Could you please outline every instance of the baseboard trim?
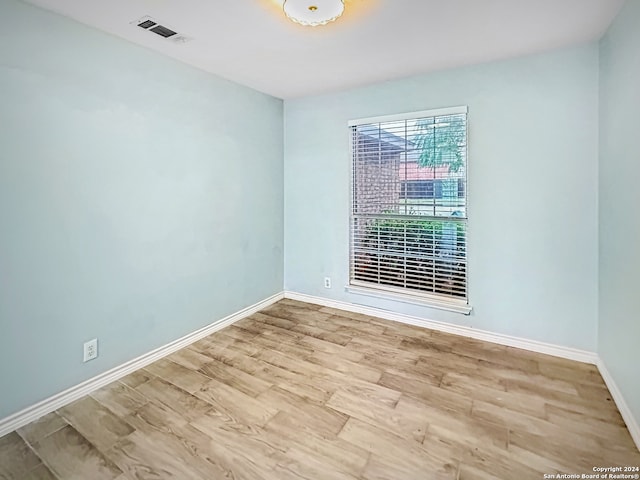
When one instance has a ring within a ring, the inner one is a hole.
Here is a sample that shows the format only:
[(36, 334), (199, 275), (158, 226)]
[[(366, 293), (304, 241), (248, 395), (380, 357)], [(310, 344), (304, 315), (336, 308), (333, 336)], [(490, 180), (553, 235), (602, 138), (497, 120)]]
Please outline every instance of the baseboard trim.
[(598, 357), (597, 366), (604, 381), (622, 417), (638, 450), (640, 451), (640, 426), (630, 409), (616, 383), (601, 358)]
[(463, 326), (421, 318), (367, 306), (345, 302), (289, 291), (284, 291), (285, 298), (372, 316), (462, 336), (498, 344), (527, 350), (590, 364), (597, 364), (598, 358), (597, 353), (522, 338), (485, 331)]
[(281, 292), (214, 322), (206, 326), (165, 345), (151, 351), (83, 382), (20, 411), (10, 416), (0, 420), (0, 437), (5, 435), (92, 392), (126, 375), (189, 345), (266, 307), (284, 298), (284, 294)]

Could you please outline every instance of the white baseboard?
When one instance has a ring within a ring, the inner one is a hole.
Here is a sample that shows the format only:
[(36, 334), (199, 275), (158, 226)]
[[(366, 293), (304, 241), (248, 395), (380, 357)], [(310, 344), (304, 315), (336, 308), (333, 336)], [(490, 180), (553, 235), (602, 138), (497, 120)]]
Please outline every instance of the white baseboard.
[(640, 426), (637, 421), (626, 402), (623, 396), (613, 378), (609, 372), (601, 358), (599, 358), (597, 364), (599, 370), (623, 419), (639, 451), (640, 449)]
[(183, 337), (151, 351), (94, 377), (22, 410), (10, 416), (0, 420), (0, 437), (5, 435), (96, 390), (156, 361), (250, 315), (284, 298), (284, 294), (281, 292), (266, 299), (212, 323)]
[(289, 291), (285, 291), (284, 296), (286, 298), (372, 316), (417, 326), (503, 345), (527, 350), (591, 364), (597, 364), (598, 358), (597, 353), (522, 338), (485, 331), (463, 326), (416, 317), (367, 306), (355, 304)]

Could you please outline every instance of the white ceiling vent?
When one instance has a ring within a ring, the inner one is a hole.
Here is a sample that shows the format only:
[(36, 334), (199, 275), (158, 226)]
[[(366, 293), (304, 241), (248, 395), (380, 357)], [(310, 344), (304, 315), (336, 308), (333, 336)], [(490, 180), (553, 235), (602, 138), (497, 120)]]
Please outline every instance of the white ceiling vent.
[(155, 34), (163, 38), (179, 44), (186, 43), (192, 39), (179, 33), (173, 29), (163, 24), (161, 24), (149, 16), (145, 16), (130, 23), (131, 24)]

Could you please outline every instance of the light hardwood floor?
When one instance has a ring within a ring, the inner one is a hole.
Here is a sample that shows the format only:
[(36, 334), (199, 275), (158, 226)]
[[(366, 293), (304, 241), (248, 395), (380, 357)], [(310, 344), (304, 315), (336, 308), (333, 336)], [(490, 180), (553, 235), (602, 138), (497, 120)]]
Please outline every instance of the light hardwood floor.
[(272, 306), (0, 439), (0, 479), (29, 479), (275, 479), (279, 480), (404, 479), (540, 479), (551, 473), (590, 474), (596, 466), (640, 466), (640, 456), (596, 367), (360, 315), (287, 300)]

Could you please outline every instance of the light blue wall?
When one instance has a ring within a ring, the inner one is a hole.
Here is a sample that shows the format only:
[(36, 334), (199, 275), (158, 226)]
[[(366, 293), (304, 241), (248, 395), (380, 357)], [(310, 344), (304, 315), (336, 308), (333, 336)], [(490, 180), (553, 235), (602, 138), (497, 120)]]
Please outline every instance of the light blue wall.
[(599, 260), (600, 293), (599, 300), (599, 353), (636, 419), (640, 422), (640, 317), (638, 310), (640, 259), (640, 215), (637, 210), (640, 203), (640, 141), (639, 137), (640, 87), (640, 0), (628, 0), (600, 45), (601, 60), (600, 83), (600, 124), (599, 215), (600, 227)]
[[(282, 290), (283, 230), (282, 101), (217, 78), (59, 16), (13, 0), (0, 0), (0, 418), (181, 336)], [(101, 357), (83, 365), (82, 342), (98, 336)]]
[[(344, 92), (285, 102), (285, 289), (293, 291), (393, 310), (413, 315), (546, 342), (595, 351), (597, 340), (597, 257), (598, 45), (593, 44), (543, 55), (419, 76)], [(475, 311), (468, 316), (347, 293), (344, 288), (348, 281), (349, 153), (347, 121), (351, 119), (460, 105), (469, 106), (469, 220), (470, 299)], [(324, 276), (332, 277), (333, 289), (323, 289)]]

